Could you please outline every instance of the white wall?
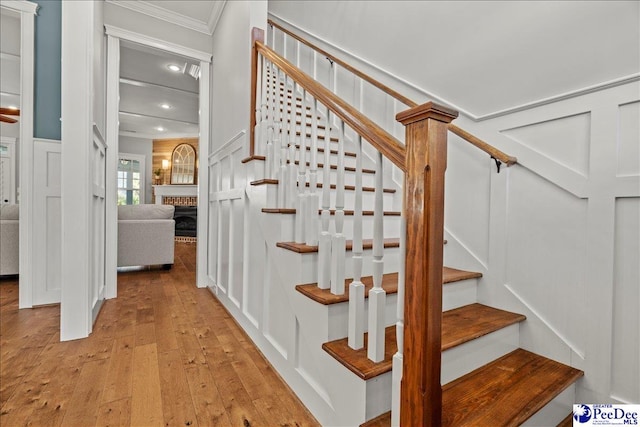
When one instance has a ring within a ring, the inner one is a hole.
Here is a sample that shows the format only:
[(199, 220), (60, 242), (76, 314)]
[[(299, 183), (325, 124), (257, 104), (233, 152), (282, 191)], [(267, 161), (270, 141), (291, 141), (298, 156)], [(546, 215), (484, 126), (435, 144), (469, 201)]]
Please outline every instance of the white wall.
[(145, 15), (117, 5), (112, 2), (107, 2), (105, 5), (105, 24), (110, 25), (168, 42), (192, 48), (204, 52), (210, 53), (212, 48), (211, 43), (211, 36), (177, 25)]
[(211, 113), (212, 145), (210, 152), (214, 152), (235, 135), (242, 130), (249, 130), (250, 89), (251, 39), (251, 30), (252, 26), (266, 27), (266, 17), (267, 1), (232, 1), (227, 3), (213, 35), (212, 94), (212, 109)]
[[(288, 21), (433, 94), (441, 96), (449, 103), (476, 116), (486, 115), (507, 108), (636, 73), (640, 59), (640, 3), (617, 1), (538, 2), (464, 1), (445, 2), (425, 1), (269, 1), (269, 12)], [(414, 99), (422, 103), (424, 97)]]
[(139, 138), (124, 136), (119, 136), (119, 152), (126, 153), (137, 154), (145, 156), (145, 172), (144, 170), (146, 186), (145, 187), (145, 199), (144, 203), (152, 203), (152, 186), (153, 182), (152, 171), (153, 161), (152, 154), (153, 142), (151, 139)]
[(101, 300), (100, 293), (104, 286), (104, 256), (100, 254), (101, 244), (104, 240), (104, 207), (99, 207), (104, 201), (104, 153), (96, 153), (96, 147), (104, 137), (104, 108), (95, 106), (94, 99), (105, 99), (104, 67), (103, 12), (104, 2), (63, 2), (62, 9), (62, 138), (63, 144), (61, 166), (62, 247), (61, 252), (61, 341), (86, 337), (92, 330), (93, 319)]

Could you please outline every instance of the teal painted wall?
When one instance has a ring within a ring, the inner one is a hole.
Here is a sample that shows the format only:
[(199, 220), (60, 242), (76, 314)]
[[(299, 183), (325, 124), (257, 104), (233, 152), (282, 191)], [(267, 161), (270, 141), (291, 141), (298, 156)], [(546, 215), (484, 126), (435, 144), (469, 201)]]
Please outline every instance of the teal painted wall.
[(61, 11), (62, 5), (61, 0), (40, 0), (38, 12), (35, 18), (35, 59), (34, 82), (34, 137), (57, 140), (61, 140)]

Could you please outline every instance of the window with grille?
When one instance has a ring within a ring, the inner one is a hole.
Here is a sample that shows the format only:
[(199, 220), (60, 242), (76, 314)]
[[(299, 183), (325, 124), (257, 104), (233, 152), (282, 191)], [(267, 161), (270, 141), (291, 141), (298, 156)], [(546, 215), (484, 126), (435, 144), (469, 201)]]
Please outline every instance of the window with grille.
[(118, 198), (118, 205), (131, 205), (144, 203), (144, 156), (126, 155), (121, 153), (119, 157), (117, 178)]

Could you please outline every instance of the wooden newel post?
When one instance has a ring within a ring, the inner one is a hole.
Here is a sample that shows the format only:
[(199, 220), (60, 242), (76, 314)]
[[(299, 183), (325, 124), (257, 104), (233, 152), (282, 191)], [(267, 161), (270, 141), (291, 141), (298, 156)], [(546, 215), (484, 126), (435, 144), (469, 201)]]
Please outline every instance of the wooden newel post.
[(251, 33), (252, 52), (251, 55), (251, 78), (250, 101), (250, 116), (249, 137), (250, 141), (249, 150), (249, 156), (253, 156), (255, 152), (255, 137), (256, 115), (256, 107), (261, 107), (256, 105), (257, 87), (259, 58), (258, 57), (258, 51), (255, 42), (257, 41), (264, 42), (264, 30), (260, 28), (254, 27)]
[(396, 119), (406, 127), (406, 146), (404, 198), (404, 213), (406, 220), (406, 260), (404, 323), (404, 360), (401, 387), (400, 422), (402, 426), (440, 426), (442, 417), (441, 360), (441, 345), (444, 209), (444, 178), (447, 160), (447, 125), (458, 116), (458, 112), (430, 102), (397, 114)]

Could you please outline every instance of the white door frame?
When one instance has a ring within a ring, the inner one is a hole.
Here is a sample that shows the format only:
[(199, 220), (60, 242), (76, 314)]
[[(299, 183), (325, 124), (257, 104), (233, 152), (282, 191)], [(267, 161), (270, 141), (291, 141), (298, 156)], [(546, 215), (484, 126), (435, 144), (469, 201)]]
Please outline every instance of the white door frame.
[[(106, 203), (107, 207), (106, 242), (106, 281), (105, 298), (115, 298), (117, 294), (117, 188), (116, 182), (119, 141), (118, 114), (120, 54), (120, 39), (163, 50), (200, 61), (201, 73), (199, 81), (199, 165), (207, 165), (210, 148), (210, 80), (211, 54), (117, 27), (110, 25), (104, 25), (108, 39), (107, 50), (107, 93), (106, 97), (107, 111), (107, 122), (106, 126), (107, 144), (110, 149), (107, 155), (107, 184)], [(199, 167), (198, 172), (198, 229), (196, 286), (206, 287), (206, 245), (208, 209), (208, 189), (209, 183), (207, 167)]]
[(31, 308), (33, 299), (33, 252), (34, 246), (32, 230), (33, 212), (34, 145), (33, 137), (34, 75), (34, 32), (35, 26), (34, 19), (39, 5), (28, 1), (16, 1), (2, 0), (1, 7), (20, 13), (21, 26), (20, 55), (20, 108), (22, 113), (19, 121), (20, 125), (18, 149), (20, 153), (19, 200), (20, 205), (19, 220), (19, 308)]

